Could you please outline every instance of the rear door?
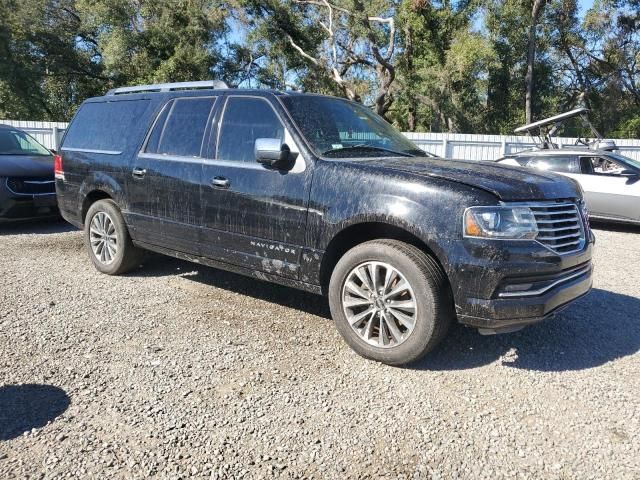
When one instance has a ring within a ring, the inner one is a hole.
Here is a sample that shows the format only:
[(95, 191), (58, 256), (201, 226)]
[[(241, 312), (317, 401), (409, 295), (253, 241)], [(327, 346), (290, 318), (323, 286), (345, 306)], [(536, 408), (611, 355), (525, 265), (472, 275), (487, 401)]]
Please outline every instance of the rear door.
[[(284, 112), (279, 106), (262, 97), (232, 95), (228, 97), (221, 113), (217, 138), (212, 144), (212, 160), (206, 160), (203, 166), (203, 185), (201, 194), (203, 214), (203, 252), (207, 256), (237, 265), (292, 278), (298, 278), (300, 257), (305, 235), (312, 165), (306, 163), (283, 120)], [(281, 171), (267, 168), (256, 161), (254, 151), (254, 141), (259, 138), (278, 138), (288, 145), (298, 156), (294, 168), (289, 171)]]
[(133, 226), (132, 237), (138, 241), (187, 253), (199, 254), (199, 232), (202, 221), (202, 212), (200, 204), (200, 191), (203, 151), (206, 147), (204, 139), (210, 129), (212, 112), (217, 97), (178, 97), (168, 100), (162, 107), (141, 150), (130, 165), (128, 194), (129, 200), (128, 223)]

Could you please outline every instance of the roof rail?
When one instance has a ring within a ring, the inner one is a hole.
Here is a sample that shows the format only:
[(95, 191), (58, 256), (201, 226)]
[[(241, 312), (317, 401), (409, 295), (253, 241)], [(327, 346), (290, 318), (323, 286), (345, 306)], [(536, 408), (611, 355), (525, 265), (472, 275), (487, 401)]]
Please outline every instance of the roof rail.
[(223, 81), (217, 80), (208, 80), (206, 81), (200, 81), (182, 82), (142, 85), (116, 88), (108, 91), (106, 95), (114, 95), (144, 92), (164, 92), (177, 90), (196, 89), (226, 89), (230, 87)]

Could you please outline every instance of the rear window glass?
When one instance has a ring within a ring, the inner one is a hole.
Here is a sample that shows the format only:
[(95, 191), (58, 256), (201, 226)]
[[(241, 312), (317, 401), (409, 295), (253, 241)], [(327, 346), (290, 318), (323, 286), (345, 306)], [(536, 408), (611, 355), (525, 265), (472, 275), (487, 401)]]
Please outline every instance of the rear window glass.
[(199, 157), (201, 153), (202, 143), (208, 120), (215, 98), (211, 97), (199, 98), (186, 98), (174, 100), (163, 109), (150, 135), (145, 152), (169, 155)]
[(66, 135), (63, 147), (92, 150), (116, 151), (120, 152), (126, 150), (130, 134), (140, 123), (141, 118), (148, 105), (148, 100), (132, 100), (128, 101), (86, 103), (81, 107), (73, 121)]

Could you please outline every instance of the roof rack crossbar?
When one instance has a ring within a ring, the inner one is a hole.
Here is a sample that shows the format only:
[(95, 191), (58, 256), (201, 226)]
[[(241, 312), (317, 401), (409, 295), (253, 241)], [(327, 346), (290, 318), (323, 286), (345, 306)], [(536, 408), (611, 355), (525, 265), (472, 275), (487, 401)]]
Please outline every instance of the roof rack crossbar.
[(108, 91), (106, 95), (115, 95), (131, 93), (146, 92), (164, 92), (177, 90), (196, 89), (226, 89), (230, 87), (223, 81), (217, 80), (208, 80), (206, 81), (200, 81), (182, 82), (142, 85), (116, 88)]

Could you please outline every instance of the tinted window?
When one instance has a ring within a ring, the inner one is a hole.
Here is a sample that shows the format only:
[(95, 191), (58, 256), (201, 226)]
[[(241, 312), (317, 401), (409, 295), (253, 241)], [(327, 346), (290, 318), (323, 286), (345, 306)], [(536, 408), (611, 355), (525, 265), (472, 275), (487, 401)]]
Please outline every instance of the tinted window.
[[(162, 111), (150, 136), (146, 151), (150, 153), (194, 157), (199, 157), (208, 120), (215, 98), (183, 98), (175, 100)], [(162, 120), (166, 117), (166, 121)]]
[(223, 117), (219, 136), (218, 153), (217, 159), (250, 162), (255, 162), (254, 146), (257, 138), (275, 138), (284, 139), (284, 127), (268, 102), (262, 99), (252, 98), (233, 97), (228, 99)]
[(114, 151), (124, 151), (129, 144), (128, 140), (132, 132), (139, 126), (142, 116), (148, 105), (148, 100), (121, 101), (92, 103), (85, 103), (80, 109), (74, 119), (65, 137), (63, 147), (84, 149)]
[(157, 118), (154, 124), (153, 129), (150, 135), (146, 145), (145, 151), (151, 153), (157, 153), (160, 140), (165, 124), (167, 117), (173, 105), (173, 101), (169, 101), (163, 108)]
[(425, 154), (413, 143), (405, 137), (385, 120), (370, 109), (362, 105), (341, 99), (319, 96), (297, 96), (293, 95), (280, 97), (293, 119), (317, 154), (329, 156), (333, 158), (343, 158), (369, 156), (392, 156), (396, 153), (421, 156)]
[(535, 158), (526, 165), (541, 170), (546, 170), (555, 172), (574, 173), (580, 173), (579, 166), (576, 157), (564, 156), (559, 157), (547, 156)]

